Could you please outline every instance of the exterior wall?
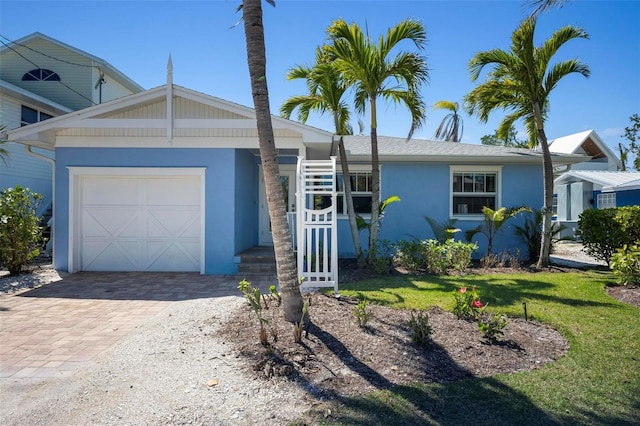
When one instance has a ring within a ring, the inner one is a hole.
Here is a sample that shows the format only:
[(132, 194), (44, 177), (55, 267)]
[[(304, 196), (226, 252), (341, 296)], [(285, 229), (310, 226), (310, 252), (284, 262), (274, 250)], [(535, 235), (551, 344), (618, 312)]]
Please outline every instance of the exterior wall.
[[(45, 210), (52, 200), (52, 166), (49, 162), (27, 154), (23, 145), (18, 143), (10, 142), (2, 145), (9, 153), (6, 164), (0, 160), (0, 190), (18, 185), (32, 190), (43, 195), (41, 210)], [(21, 105), (32, 106), (27, 103), (3, 94), (0, 103), (0, 124), (7, 125), (7, 130), (20, 127), (21, 121)], [(35, 149), (37, 153), (53, 158), (53, 152)], [(42, 107), (37, 109), (42, 111)]]
[[(2, 70), (0, 78), (10, 83), (75, 110), (87, 107), (92, 105), (93, 91), (91, 67), (94, 63), (86, 57), (39, 38), (29, 43), (29, 47), (35, 50), (44, 52), (53, 57), (80, 65), (73, 65), (50, 58), (23, 47), (14, 47), (22, 55), (34, 62), (30, 62), (10, 51), (4, 51), (2, 57)], [(34, 63), (43, 69), (48, 69), (57, 73), (60, 77), (61, 81), (78, 93), (71, 90), (59, 82), (53, 81), (22, 81), (22, 76), (35, 68)]]
[(54, 244), (54, 265), (56, 269), (67, 270), (69, 250), (69, 173), (67, 167), (71, 166), (84, 167), (205, 167), (205, 246), (205, 254), (204, 261), (206, 274), (235, 274), (238, 268), (233, 262), (235, 242), (235, 198), (236, 187), (234, 181), (236, 160), (235, 149), (107, 149), (76, 148), (56, 148), (56, 198), (54, 206), (55, 221)]
[(235, 197), (234, 206), (235, 228), (235, 243), (234, 250), (236, 254), (246, 249), (258, 244), (258, 168), (255, 157), (247, 150), (236, 150), (235, 161)]
[[(389, 205), (381, 225), (380, 238), (391, 241), (433, 238), (431, 230), (424, 217), (428, 216), (439, 222), (446, 222), (449, 218), (450, 178), (449, 164), (393, 163), (385, 163), (381, 169), (381, 199), (394, 195), (400, 196), (401, 202)], [(543, 203), (543, 191), (542, 168), (536, 165), (505, 165), (501, 171), (502, 206), (508, 207), (527, 206), (533, 209), (539, 209)], [(507, 250), (514, 255), (518, 249), (521, 257), (527, 256), (526, 247), (513, 234), (513, 226), (524, 222), (525, 216), (523, 214), (509, 220), (503, 227), (494, 242), (493, 253), (499, 253)], [(344, 257), (353, 257), (354, 251), (347, 219), (340, 219), (339, 224), (339, 254)], [(476, 220), (459, 220), (455, 225), (463, 231), (455, 235), (457, 240), (465, 240), (464, 232), (477, 226), (483, 222)], [(478, 242), (479, 248), (475, 256), (483, 256), (486, 252), (487, 242), (485, 236), (479, 235), (473, 240)], [(360, 235), (363, 248), (367, 245), (367, 233), (363, 231)], [(523, 189), (523, 183), (527, 183), (528, 187)]]
[[(633, 190), (621, 191), (616, 191), (616, 207), (631, 206), (636, 206), (640, 205), (640, 189)], [(598, 208), (597, 201), (597, 196), (603, 191), (597, 190), (593, 192), (594, 208)]]

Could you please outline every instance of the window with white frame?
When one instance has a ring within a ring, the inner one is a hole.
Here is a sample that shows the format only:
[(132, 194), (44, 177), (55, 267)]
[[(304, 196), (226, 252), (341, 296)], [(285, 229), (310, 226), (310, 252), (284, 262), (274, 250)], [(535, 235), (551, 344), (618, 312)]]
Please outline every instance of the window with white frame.
[(597, 194), (597, 209), (616, 208), (616, 193), (612, 192), (602, 193)]
[[(353, 202), (356, 215), (366, 216), (371, 214), (372, 197), (371, 180), (371, 171), (359, 170), (349, 172)], [(347, 212), (346, 200), (344, 194), (344, 181), (342, 173), (339, 169), (336, 176), (337, 184), (337, 214), (346, 216)], [(329, 196), (319, 195), (314, 198), (314, 208), (317, 210), (326, 208), (330, 202)]]
[(480, 167), (458, 166), (451, 166), (451, 190), (450, 194), (451, 210), (451, 215), (455, 217), (465, 217), (481, 215), (483, 207), (488, 207), (494, 210), (500, 205), (500, 167)]

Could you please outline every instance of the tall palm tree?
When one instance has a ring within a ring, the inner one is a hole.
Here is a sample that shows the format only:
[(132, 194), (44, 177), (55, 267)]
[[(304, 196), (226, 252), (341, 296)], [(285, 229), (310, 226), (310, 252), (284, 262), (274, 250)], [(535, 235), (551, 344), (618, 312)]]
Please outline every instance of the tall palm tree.
[[(280, 182), (276, 148), (271, 119), (266, 72), (266, 60), (261, 0), (243, 0), (242, 9), (246, 40), (247, 58), (258, 131), (260, 153), (264, 176), (269, 212), (272, 228), (278, 279), (282, 296), (284, 316), (287, 321), (299, 324), (302, 318), (303, 300), (300, 291), (290, 232), (287, 224), (285, 203), (282, 188)], [(273, 0), (267, 0), (272, 4)]]
[(437, 140), (441, 140), (455, 142), (460, 142), (463, 134), (463, 122), (462, 117), (458, 114), (459, 104), (456, 102), (442, 100), (433, 104), (433, 110), (444, 109), (451, 112), (444, 117), (436, 131), (433, 137)]
[(369, 250), (369, 261), (373, 260), (375, 255), (379, 225), (380, 185), (380, 176), (377, 131), (377, 99), (381, 99), (403, 104), (410, 110), (412, 120), (407, 139), (410, 139), (413, 134), (424, 122), (426, 115), (426, 109), (419, 93), (422, 85), (428, 81), (428, 68), (424, 57), (412, 52), (400, 51), (391, 56), (394, 49), (402, 40), (412, 41), (418, 49), (422, 49), (426, 41), (426, 33), (422, 24), (418, 21), (410, 19), (404, 20), (388, 30), (386, 36), (380, 36), (376, 43), (356, 23), (348, 24), (344, 20), (340, 19), (333, 22), (327, 31), (331, 42), (326, 49), (336, 58), (334, 64), (348, 85), (353, 86), (355, 90), (355, 107), (357, 112), (363, 114), (368, 107), (370, 116), (372, 205)]
[(352, 134), (352, 130), (349, 125), (350, 111), (343, 97), (348, 88), (340, 74), (333, 65), (333, 62), (324, 47), (316, 49), (316, 62), (313, 67), (297, 66), (289, 70), (287, 74), (287, 79), (305, 79), (309, 93), (305, 95), (294, 96), (286, 100), (280, 109), (281, 115), (289, 120), (294, 110), (298, 109), (298, 118), (303, 124), (307, 121), (310, 111), (315, 111), (321, 113), (328, 112), (333, 115), (335, 131), (340, 137), (338, 146), (343, 178), (344, 197), (347, 203), (347, 212), (354, 246), (359, 265), (364, 266), (365, 260), (361, 249), (355, 211), (352, 197), (350, 177), (348, 162), (344, 146), (343, 135)]
[(534, 46), (534, 36), (536, 19), (529, 17), (514, 31), (510, 50), (495, 49), (478, 53), (470, 60), (469, 67), (472, 81), (477, 80), (485, 66), (489, 66), (493, 69), (487, 74), (485, 82), (478, 86), (465, 96), (465, 107), (470, 114), (476, 114), (482, 122), (487, 122), (490, 113), (497, 109), (509, 111), (500, 124), (497, 133), (500, 138), (505, 138), (509, 129), (514, 122), (521, 119), (525, 122), (528, 132), (531, 146), (540, 146), (542, 151), (544, 188), (543, 229), (541, 251), (537, 267), (547, 267), (549, 259), (553, 188), (553, 167), (544, 125), (549, 109), (549, 96), (560, 80), (568, 75), (575, 73), (588, 77), (590, 73), (588, 66), (575, 59), (562, 61), (551, 65), (551, 60), (558, 50), (568, 41), (577, 38), (588, 39), (588, 35), (583, 29), (567, 26), (556, 31), (540, 46)]

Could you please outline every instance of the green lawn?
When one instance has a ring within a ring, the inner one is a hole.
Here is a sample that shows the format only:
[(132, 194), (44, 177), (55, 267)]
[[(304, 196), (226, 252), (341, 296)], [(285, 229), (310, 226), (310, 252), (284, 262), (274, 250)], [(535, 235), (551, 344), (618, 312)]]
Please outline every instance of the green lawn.
[[(482, 379), (461, 381), (449, 384), (416, 384), (373, 393), (360, 398), (332, 402), (318, 410), (312, 422), (365, 425), (380, 424), (504, 425), (565, 424), (640, 425), (640, 309), (616, 301), (604, 292), (605, 285), (614, 283), (609, 272), (592, 272), (494, 275), (398, 277), (370, 280), (342, 286), (341, 293), (400, 309), (425, 309), (435, 304), (450, 311), (453, 306), (453, 293), (458, 287), (476, 285), (483, 301), (489, 302), (489, 311), (502, 311), (511, 316), (523, 316), (522, 302), (526, 302), (529, 316), (557, 328), (568, 340), (571, 348), (566, 356), (537, 370)], [(329, 406), (332, 416), (323, 416)]]

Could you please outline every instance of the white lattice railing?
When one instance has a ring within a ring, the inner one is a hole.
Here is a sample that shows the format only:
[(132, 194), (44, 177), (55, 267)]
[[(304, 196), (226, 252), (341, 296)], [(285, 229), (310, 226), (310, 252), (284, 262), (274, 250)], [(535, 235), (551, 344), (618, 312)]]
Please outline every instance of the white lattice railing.
[[(335, 156), (328, 161), (321, 161), (305, 160), (299, 156), (296, 178), (297, 182), (296, 191), (298, 213), (294, 216), (296, 220), (297, 258), (299, 276), (303, 278), (302, 288), (327, 287), (333, 287), (335, 292), (338, 292), (337, 222), (336, 163)], [(315, 210), (314, 198), (318, 196), (329, 197), (329, 206), (319, 210)]]

